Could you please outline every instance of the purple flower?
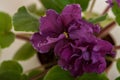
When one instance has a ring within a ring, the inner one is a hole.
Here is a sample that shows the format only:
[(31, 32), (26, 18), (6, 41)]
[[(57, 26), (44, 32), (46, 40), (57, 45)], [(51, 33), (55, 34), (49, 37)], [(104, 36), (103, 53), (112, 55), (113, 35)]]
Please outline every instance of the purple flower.
[(59, 46), (63, 48), (59, 49), (59, 54), (58, 54), (60, 59), (59, 60), (59, 64), (63, 69), (68, 70), (72, 73), (73, 76), (79, 76), (83, 74), (84, 73), (90, 73), (92, 72), (101, 73), (106, 69), (106, 65), (105, 56), (108, 55), (112, 56), (112, 57), (114, 56), (114, 52), (112, 52), (112, 50), (113, 46), (108, 42), (100, 39), (97, 39), (97, 38), (93, 40), (92, 38), (89, 38), (89, 40), (76, 41), (73, 43), (66, 43), (65, 45), (64, 41), (62, 41), (56, 45), (58, 47)]
[[(46, 12), (46, 16), (45, 17), (41, 17), (40, 20), (41, 25), (40, 26), (40, 32), (35, 33), (32, 37), (31, 40), (32, 43), (35, 49), (41, 53), (43, 53), (47, 52), (56, 45), (56, 43), (60, 41), (61, 40), (65, 39), (69, 37), (70, 39), (74, 39), (77, 34), (81, 34), (79, 32), (74, 33), (73, 30), (78, 31), (75, 29), (82, 30), (86, 33), (91, 33), (91, 34), (95, 32), (99, 32), (99, 28), (96, 24), (95, 27), (93, 24), (86, 22), (82, 20), (81, 19), (81, 10), (80, 5), (76, 4), (71, 4), (73, 5), (67, 5), (63, 10), (61, 14), (56, 13), (54, 10), (49, 10)], [(79, 26), (76, 25), (81, 25), (81, 27)], [(84, 28), (82, 29), (79, 28)], [(84, 27), (85, 26), (87, 27)]]
[[(107, 0), (106, 2), (111, 6), (113, 6), (113, 0)], [(116, 2), (120, 8), (120, 0), (116, 0)]]
[(59, 14), (53, 10), (51, 10), (51, 9), (46, 12), (46, 16), (45, 17), (41, 17), (40, 20), (41, 25), (40, 26), (40, 31), (36, 33), (32, 36), (31, 41), (33, 46), (37, 51), (41, 53), (44, 53), (48, 52), (52, 47), (54, 50), (54, 52), (57, 57), (58, 55), (59, 60), (58, 63), (63, 69), (68, 70), (72, 73), (73, 76), (77, 76), (81, 75), (86, 72), (93, 72), (100, 73), (104, 71), (106, 67), (105, 56), (108, 54), (112, 56), (114, 56), (114, 54), (112, 51), (112, 46), (109, 42), (96, 38), (97, 37), (93, 34), (95, 33), (99, 33), (100, 31), (100, 27), (97, 25), (95, 25), (86, 21), (82, 19), (81, 14), (81, 10), (80, 5), (76, 4), (70, 4), (72, 5), (67, 5), (60, 14)]
[(73, 22), (77, 20), (81, 19), (81, 10), (80, 5), (76, 4), (71, 4), (73, 5), (67, 5), (63, 10), (61, 14), (59, 14), (53, 10), (51, 10), (51, 9), (46, 12), (46, 16), (45, 17), (41, 17), (40, 20), (41, 25), (40, 26), (40, 32), (35, 33), (32, 37), (31, 40), (32, 43), (35, 49), (41, 53), (44, 53), (49, 51), (51, 47), (52, 49), (58, 41), (59, 42), (61, 40), (66, 38), (67, 36), (68, 38), (68, 30), (70, 26), (72, 23)]

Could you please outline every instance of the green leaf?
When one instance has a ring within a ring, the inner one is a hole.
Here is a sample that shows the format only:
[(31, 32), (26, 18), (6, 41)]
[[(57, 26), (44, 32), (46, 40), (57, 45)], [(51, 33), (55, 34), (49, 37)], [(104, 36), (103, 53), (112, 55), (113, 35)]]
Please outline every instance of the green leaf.
[(0, 32), (7, 32), (11, 30), (12, 26), (11, 18), (7, 13), (1, 12), (0, 13)]
[(89, 22), (96, 23), (100, 22), (106, 19), (107, 15), (106, 13), (105, 15), (98, 17), (94, 19), (90, 19)]
[(36, 4), (32, 3), (34, 4), (32, 4), (27, 7), (30, 12), (38, 16), (44, 16), (45, 12), (45, 9), (43, 8), (39, 8), (38, 10)]
[(18, 11), (13, 17), (13, 21), (14, 29), (17, 31), (28, 31), (37, 32), (39, 27), (39, 20), (34, 16), (30, 14), (29, 13), (26, 9), (25, 7), (20, 7)]
[(90, 0), (69, 0), (71, 4), (72, 3), (80, 4), (80, 5), (82, 9), (82, 11), (85, 11), (87, 8), (89, 4)]
[(58, 66), (53, 66), (55, 67), (51, 68), (45, 76), (43, 80), (74, 80), (74, 78), (66, 71), (62, 69)]
[(117, 22), (120, 26), (120, 15), (117, 15), (115, 19), (116, 19)]
[[(30, 71), (28, 75), (29, 79), (35, 76), (40, 74), (42, 72), (39, 70), (34, 70)], [(39, 80), (43, 80), (43, 76), (42, 78), (36, 79)]]
[(0, 80), (28, 80), (28, 79), (24, 77), (26, 76), (21, 75), (23, 71), (22, 67), (21, 66), (18, 62), (10, 60), (6, 61), (5, 61), (1, 63), (0, 68)]
[(116, 80), (120, 80), (120, 76), (115, 79)]
[[(23, 71), (22, 67), (21, 66), (18, 62), (9, 60), (10, 61), (5, 61), (1, 63), (0, 68), (0, 72), (9, 72), (12, 71), (10, 72), (22, 73)], [(1, 79), (1, 78), (0, 77), (0, 79)]]
[(20, 80), (29, 80), (27, 75), (24, 74), (22, 75)]
[(9, 46), (13, 43), (15, 39), (15, 35), (11, 32), (5, 32), (7, 33), (2, 32), (4, 33), (0, 33), (0, 44), (1, 48), (5, 48)]
[(85, 74), (79, 77), (78, 80), (109, 80), (106, 75), (105, 73), (100, 74), (92, 73), (85, 73)]
[(114, 4), (112, 7), (112, 11), (116, 17), (117, 14), (118, 15), (120, 15), (120, 9), (117, 3), (115, 1)]
[(83, 11), (87, 9), (88, 5), (90, 0), (38, 0), (42, 2), (41, 3), (45, 6), (45, 8), (49, 9), (53, 9), (60, 13), (64, 7), (68, 4), (74, 4), (74, 3), (82, 5), (81, 6)]
[(117, 23), (120, 25), (120, 9), (116, 2), (114, 2), (114, 4), (112, 8), (112, 11), (116, 17), (117, 18), (115, 18)]
[(117, 69), (120, 73), (120, 57), (118, 60), (117, 58), (116, 67), (117, 65)]
[(26, 60), (32, 57), (36, 52), (33, 48), (31, 44), (28, 42), (29, 43), (25, 43), (16, 53), (13, 58), (14, 60), (23, 61), (21, 60)]
[(70, 2), (67, 0), (39, 0), (44, 6), (45, 8), (49, 9), (53, 9), (60, 13), (64, 7), (64, 6), (68, 4)]
[[(100, 14), (96, 13), (93, 13), (85, 12), (83, 13), (86, 20), (90, 21), (91, 20), (95, 20), (93, 19), (99, 18)], [(113, 18), (107, 17), (109, 15), (107, 15), (105, 20), (99, 22), (99, 25), (100, 23), (101, 27), (103, 27), (103, 28), (115, 20), (111, 19)]]
[(20, 80), (21, 76), (20, 74), (15, 72), (9, 71), (3, 71), (5, 72), (0, 72), (0, 80)]

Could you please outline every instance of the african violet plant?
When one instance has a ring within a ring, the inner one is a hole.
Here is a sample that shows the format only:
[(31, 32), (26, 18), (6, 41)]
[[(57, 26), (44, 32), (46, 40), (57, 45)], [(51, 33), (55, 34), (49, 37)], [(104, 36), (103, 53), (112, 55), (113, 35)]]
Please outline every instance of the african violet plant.
[[(93, 16), (97, 13), (92, 12), (92, 9), (94, 5), (96, 0), (92, 0), (92, 2), (89, 13), (87, 10), (86, 10), (89, 4), (90, 0), (40, 0), (44, 7), (43, 9), (41, 8), (40, 10), (36, 9), (35, 5), (31, 5), (26, 9), (24, 6), (19, 8), (12, 18), (6, 13), (4, 12), (0, 12), (0, 47), (3, 48), (9, 47), (14, 41), (15, 37), (16, 38), (28, 41), (16, 52), (16, 53), (13, 58), (13, 60), (5, 61), (2, 62), (0, 66), (0, 80), (109, 80), (107, 76), (106, 77), (106, 72), (108, 61), (117, 61), (117, 68), (119, 72), (120, 70), (120, 59), (115, 59), (116, 51), (116, 50), (120, 48), (120, 46), (116, 46), (112, 44), (108, 41), (102, 39), (107, 35), (110, 30), (110, 28), (114, 27), (117, 22), (120, 26), (120, 0), (105, 0), (108, 6), (102, 14), (97, 14), (97, 16)], [(34, 69), (25, 73), (19, 63), (19, 61), (24, 60), (26, 60), (32, 57), (35, 53), (37, 53), (46, 56), (43, 58), (47, 58), (48, 54), (52, 54), (52, 57), (49, 58), (54, 60), (43, 65), (36, 69)], [(107, 13), (110, 8), (113, 12), (116, 17), (115, 18), (115, 22), (113, 19), (109, 20), (108, 21), (109, 18), (106, 13)], [(14, 32), (19, 32), (19, 31), (23, 31), (24, 33), (20, 32), (21, 34), (17, 34)], [(11, 31), (13, 25), (15, 31)], [(120, 77), (117, 77), (116, 80), (120, 80)]]

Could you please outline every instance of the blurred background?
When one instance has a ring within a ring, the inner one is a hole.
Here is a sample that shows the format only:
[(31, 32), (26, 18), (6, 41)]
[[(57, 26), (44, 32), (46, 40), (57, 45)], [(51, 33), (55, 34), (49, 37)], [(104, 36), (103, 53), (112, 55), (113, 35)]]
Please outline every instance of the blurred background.
[[(34, 3), (37, 4), (37, 7), (41, 7), (42, 6), (38, 0), (0, 0), (0, 11), (2, 11), (8, 13), (12, 16), (16, 13), (19, 7), (24, 6), (29, 6), (29, 5)], [(1, 55), (0, 53), (0, 62), (2, 62), (4, 60), (8, 60), (12, 59), (12, 58), (15, 53), (19, 48), (21, 46), (26, 42), (18, 39), (15, 39), (14, 43), (9, 47), (1, 50), (0, 51)], [(23, 62), (22, 61), (20, 62), (22, 65), (24, 69), (24, 71), (26, 71), (36, 67), (40, 66), (40, 64), (38, 60), (36, 54), (35, 56), (28, 60)], [(107, 0), (96, 0), (96, 3), (93, 9), (93, 11), (98, 13), (102, 13), (105, 8), (108, 5), (104, 2)], [(120, 45), (120, 27), (116, 26), (115, 28), (110, 31), (110, 33), (114, 39), (116, 43), (116, 45)], [(119, 76), (119, 74), (117, 70), (116, 71), (116, 66), (114, 62), (112, 66), (112, 67), (109, 72), (108, 75), (110, 79), (110, 80), (114, 80), (115, 78), (115, 77)], [(114, 17), (111, 11), (108, 12), (110, 13), (108, 13), (110, 17)], [(115, 57), (118, 57), (119, 56), (120, 58), (120, 50), (117, 51), (117, 56)], [(89, 8), (88, 9), (89, 11)]]

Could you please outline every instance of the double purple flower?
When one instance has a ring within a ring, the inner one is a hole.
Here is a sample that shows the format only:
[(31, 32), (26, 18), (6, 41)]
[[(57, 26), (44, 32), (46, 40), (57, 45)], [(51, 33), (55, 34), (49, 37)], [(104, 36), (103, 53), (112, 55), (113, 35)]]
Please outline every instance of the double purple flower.
[(114, 56), (114, 54), (112, 51), (113, 46), (108, 42), (100, 39), (96, 38), (95, 33), (99, 33), (100, 29), (101, 28), (97, 25), (95, 25), (86, 21), (82, 19), (81, 14), (81, 8), (79, 4), (70, 4), (72, 5), (67, 5), (63, 10), (61, 14), (59, 14), (53, 10), (51, 10), (51, 9), (46, 12), (46, 16), (45, 17), (41, 17), (40, 20), (41, 25), (40, 26), (40, 32), (35, 33), (32, 37), (31, 40), (32, 43), (34, 48), (41, 53), (45, 53), (49, 51), (52, 48), (54, 48), (54, 51), (55, 55), (59, 57), (59, 59), (58, 63), (63, 69), (68, 70), (70, 71), (73, 76), (77, 76), (81, 75), (86, 72), (93, 72), (100, 73), (104, 71), (106, 67), (106, 65), (105, 56), (108, 54), (112, 56)]

